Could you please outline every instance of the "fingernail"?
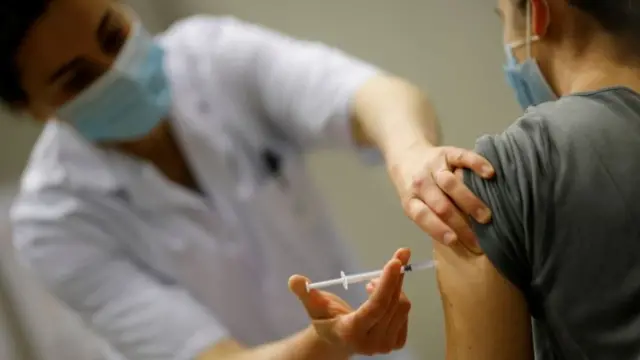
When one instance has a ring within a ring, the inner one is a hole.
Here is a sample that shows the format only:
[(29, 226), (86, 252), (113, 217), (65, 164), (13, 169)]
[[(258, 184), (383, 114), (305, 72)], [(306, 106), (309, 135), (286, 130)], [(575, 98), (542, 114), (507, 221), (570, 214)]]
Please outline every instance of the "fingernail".
[(449, 232), (445, 234), (444, 239), (444, 243), (447, 245), (449, 245), (453, 243), (456, 239), (456, 238), (455, 234)]
[(492, 214), (490, 210), (486, 208), (481, 208), (483, 209), (479, 209), (476, 213), (476, 220), (481, 223), (488, 223), (491, 218)]
[(493, 168), (492, 167), (488, 165), (484, 165), (482, 168), (482, 172), (484, 175), (485, 176), (490, 176), (492, 174), (493, 170)]

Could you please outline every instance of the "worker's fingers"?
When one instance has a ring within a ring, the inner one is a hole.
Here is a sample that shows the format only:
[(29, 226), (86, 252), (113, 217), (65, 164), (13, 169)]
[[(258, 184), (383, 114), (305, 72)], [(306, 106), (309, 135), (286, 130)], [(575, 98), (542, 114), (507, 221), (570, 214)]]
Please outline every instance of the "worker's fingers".
[(495, 170), (489, 161), (475, 152), (466, 149), (451, 147), (445, 147), (443, 153), (444, 151), (445, 158), (449, 168), (468, 168), (481, 177), (488, 179), (494, 176)]
[[(407, 300), (403, 295), (402, 291), (404, 274), (401, 274), (392, 294), (392, 299), (387, 308), (385, 315), (375, 325), (369, 332), (369, 336), (372, 341), (382, 346), (382, 351), (390, 351), (394, 349), (396, 336), (389, 338), (389, 328), (393, 323), (399, 321), (395, 319), (402, 316), (403, 310), (398, 311), (399, 301), (400, 299)], [(403, 266), (409, 263), (411, 253), (409, 249), (401, 248), (394, 254), (393, 259), (399, 260)]]
[(398, 302), (396, 298), (386, 309), (385, 315), (378, 321), (375, 324), (368, 332), (368, 341), (376, 344), (380, 352), (385, 353), (392, 351), (394, 347), (396, 338), (395, 336), (391, 339), (388, 338), (388, 329), (394, 321), (398, 312)]
[[(411, 251), (407, 248), (402, 248), (397, 250), (393, 257), (393, 258), (399, 260), (402, 266), (403, 266), (408, 264), (411, 256)], [(404, 278), (404, 272), (401, 271), (401, 276), (400, 274), (399, 280), (396, 284), (396, 288), (394, 293), (392, 295), (394, 303), (399, 299), (402, 293), (403, 284)]]
[[(410, 249), (406, 248), (402, 248), (397, 250), (393, 257), (395, 259), (399, 260), (402, 265), (408, 265), (411, 255)], [(380, 283), (380, 278), (373, 279), (367, 284), (366, 289), (368, 294), (371, 296)], [(400, 279), (397, 286), (397, 291), (398, 295), (401, 292), (403, 279), (405, 274), (401, 274)]]
[[(397, 335), (390, 333), (391, 327), (396, 333), (409, 312), (406, 306), (410, 304), (402, 292), (403, 280), (403, 275), (400, 275), (392, 295), (392, 299), (386, 309), (385, 315), (368, 331), (368, 340), (378, 345), (378, 351), (384, 353), (392, 351), (395, 347)], [(411, 254), (409, 249), (403, 249), (396, 250), (393, 258), (401, 262), (402, 266), (408, 264)], [(379, 285), (382, 279), (375, 279), (368, 286), (368, 291), (374, 291)], [(400, 307), (400, 300), (404, 301)]]
[(438, 215), (432, 211), (430, 207), (426, 205), (422, 199), (416, 198), (411, 198), (405, 203), (404, 208), (406, 215), (412, 220), (425, 232), (432, 238), (435, 240), (448, 245), (456, 241), (457, 237), (454, 231), (442, 221)]
[(381, 279), (377, 278), (372, 280), (367, 284), (366, 289), (367, 293), (370, 295), (372, 294), (379, 285), (380, 280)]
[(490, 221), (491, 217), (491, 210), (465, 185), (463, 180), (458, 178), (452, 172), (447, 170), (448, 171), (440, 171), (434, 174), (434, 179), (437, 185), (457, 206), (464, 213), (473, 217), (478, 223), (486, 223)]
[[(471, 227), (466, 218), (458, 209), (452, 200), (435, 184), (433, 184), (421, 192), (420, 197), (427, 206), (436, 214), (439, 219), (451, 232), (445, 234), (443, 238), (435, 238), (439, 241), (449, 245), (458, 240), (463, 239), (469, 242), (475, 241), (475, 235), (472, 231)], [(448, 171), (442, 171), (441, 174), (448, 174), (455, 178), (453, 174)]]
[(396, 293), (397, 285), (401, 277), (401, 264), (399, 260), (393, 259), (386, 264), (383, 270), (379, 285), (373, 292), (371, 296), (354, 314), (354, 321), (353, 325), (357, 332), (363, 332), (372, 328), (379, 320), (383, 318), (386, 313), (387, 309), (393, 301), (393, 295)]
[(403, 265), (407, 265), (410, 259), (411, 255), (411, 250), (408, 248), (399, 248), (395, 253), (393, 257), (393, 258), (398, 259), (401, 263)]
[(399, 339), (402, 335), (403, 330), (406, 343), (406, 332), (405, 325), (407, 324), (409, 315), (411, 308), (411, 303), (404, 293), (402, 293), (396, 307), (395, 313), (386, 329), (386, 333), (384, 339), (389, 342), (389, 347), (394, 350), (398, 348)]
[(289, 280), (288, 284), (291, 291), (298, 297), (311, 319), (318, 320), (326, 319), (330, 317), (329, 310), (328, 312), (329, 300), (325, 297), (324, 297), (320, 291), (313, 289), (307, 292), (307, 285), (310, 281), (305, 277), (298, 275), (294, 275)]
[(398, 334), (396, 341), (395, 349), (399, 349), (404, 348), (405, 344), (406, 345), (408, 333), (408, 325), (409, 321), (407, 317), (401, 329)]

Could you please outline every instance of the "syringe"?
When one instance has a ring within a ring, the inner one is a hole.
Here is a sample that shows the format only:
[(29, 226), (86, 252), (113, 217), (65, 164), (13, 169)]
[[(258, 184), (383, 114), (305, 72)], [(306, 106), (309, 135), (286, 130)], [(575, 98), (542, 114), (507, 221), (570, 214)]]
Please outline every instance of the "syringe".
[[(338, 285), (342, 285), (344, 289), (348, 289), (349, 284), (353, 284), (372, 280), (383, 275), (383, 270), (375, 270), (377, 271), (366, 272), (355, 274), (347, 275), (341, 270), (341, 278), (339, 278), (307, 284), (307, 291), (314, 289), (320, 289)], [(401, 273), (404, 273), (429, 269), (435, 267), (435, 261), (431, 260), (420, 263), (404, 265), (401, 270)]]

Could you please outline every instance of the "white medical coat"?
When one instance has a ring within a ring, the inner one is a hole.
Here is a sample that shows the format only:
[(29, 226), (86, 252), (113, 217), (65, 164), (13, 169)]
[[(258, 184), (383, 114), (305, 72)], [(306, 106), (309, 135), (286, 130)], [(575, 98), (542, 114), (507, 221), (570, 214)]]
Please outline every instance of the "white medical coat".
[[(117, 153), (93, 147), (68, 126), (58, 121), (49, 122), (35, 147), (23, 178), (21, 191), (12, 210), (16, 246), (22, 257), (54, 292), (127, 358), (139, 360), (189, 359), (223, 339), (230, 336), (249, 347), (278, 340), (308, 326), (309, 320), (295, 297), (286, 289), (288, 276), (298, 272), (319, 280), (335, 277), (339, 270), (355, 270), (349, 252), (336, 232), (324, 204), (307, 173), (303, 157), (305, 150), (320, 146), (353, 147), (349, 121), (350, 102), (356, 89), (378, 72), (375, 68), (321, 44), (298, 41), (236, 19), (199, 16), (179, 22), (159, 38), (167, 53), (166, 66), (174, 96), (171, 120), (179, 143), (202, 190), (200, 195), (171, 183), (151, 165)], [(366, 298), (361, 288), (340, 294), (356, 305)]]

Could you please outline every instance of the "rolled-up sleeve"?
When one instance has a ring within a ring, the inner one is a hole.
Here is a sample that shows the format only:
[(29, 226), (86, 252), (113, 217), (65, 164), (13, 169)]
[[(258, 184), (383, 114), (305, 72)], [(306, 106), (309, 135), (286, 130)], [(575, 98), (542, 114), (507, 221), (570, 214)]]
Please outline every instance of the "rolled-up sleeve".
[(528, 113), (500, 135), (480, 137), (476, 145), (476, 151), (491, 162), (496, 171), (495, 177), (490, 180), (485, 180), (465, 169), (464, 179), (467, 186), (489, 206), (493, 213), (493, 220), (487, 224), (474, 223), (474, 228), (483, 251), (497, 269), (529, 298), (532, 275), (537, 250), (547, 245), (543, 242), (554, 241), (543, 237), (548, 212), (547, 206), (553, 203), (550, 198), (553, 191), (554, 177), (551, 163), (553, 148), (544, 119), (534, 113)]
[(20, 257), (56, 296), (79, 314), (86, 323), (127, 359), (152, 360), (183, 360), (193, 359), (202, 352), (227, 337), (227, 332), (214, 316), (199, 304), (184, 290), (178, 287), (164, 284), (122, 255), (114, 238), (100, 226), (99, 218), (82, 204), (73, 200), (40, 194), (39, 203), (24, 197), (15, 204), (12, 213), (14, 232), (14, 241)]
[(352, 101), (359, 88), (370, 79), (381, 72), (375, 67), (340, 51), (317, 42), (301, 41), (262, 27), (245, 23), (235, 19), (225, 19), (221, 23), (222, 35), (217, 43), (217, 64), (230, 82), (240, 86), (251, 98), (256, 107), (273, 126), (303, 148), (318, 147), (340, 147), (355, 148), (351, 129)]

